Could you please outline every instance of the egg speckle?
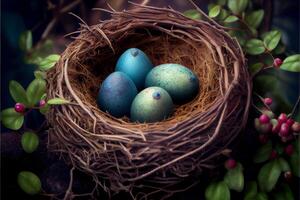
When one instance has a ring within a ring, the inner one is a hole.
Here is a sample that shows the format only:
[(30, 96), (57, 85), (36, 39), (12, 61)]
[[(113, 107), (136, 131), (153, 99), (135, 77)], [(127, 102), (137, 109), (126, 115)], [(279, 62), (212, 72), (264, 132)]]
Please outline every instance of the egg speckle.
[(158, 87), (150, 87), (141, 91), (135, 98), (131, 106), (131, 120), (133, 121), (144, 122), (155, 122), (160, 121), (166, 118), (172, 114), (173, 110), (173, 103), (171, 98), (167, 91), (162, 88)]
[(157, 86), (165, 89), (170, 95), (175, 103), (182, 103), (186, 102), (190, 100), (196, 96), (199, 90), (199, 81), (196, 75), (189, 69), (179, 64), (175, 64), (169, 63), (171, 64), (163, 64), (155, 67), (150, 71), (146, 77), (145, 83), (145, 87)]
[(121, 72), (115, 72), (111, 74), (103, 81), (98, 96), (97, 102), (101, 110), (109, 112), (112, 115), (116, 117), (121, 117), (130, 113), (130, 107), (133, 100), (137, 94), (137, 89), (134, 83), (125, 73)]
[(127, 50), (126, 50), (120, 57), (117, 62), (115, 71), (119, 71), (123, 72), (129, 76), (133, 81), (138, 89), (141, 90), (144, 86), (144, 81), (147, 74), (153, 67), (152, 63), (148, 57), (144, 52), (137, 48), (131, 48)]

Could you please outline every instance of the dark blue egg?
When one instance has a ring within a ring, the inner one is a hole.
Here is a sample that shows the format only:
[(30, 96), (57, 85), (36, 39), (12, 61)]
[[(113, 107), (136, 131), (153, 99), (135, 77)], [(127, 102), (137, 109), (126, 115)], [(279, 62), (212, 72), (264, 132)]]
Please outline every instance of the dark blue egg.
[(135, 48), (131, 48), (127, 50), (122, 54), (117, 62), (115, 71), (119, 71), (123, 72), (129, 76), (133, 81), (138, 89), (141, 90), (144, 86), (144, 84), (145, 78), (148, 73), (153, 67), (153, 65), (148, 57), (144, 52), (139, 49)]
[(112, 115), (116, 117), (121, 117), (130, 113), (130, 107), (133, 100), (137, 94), (137, 89), (134, 83), (125, 73), (121, 72), (115, 72), (111, 74), (103, 81), (98, 96), (97, 102), (99, 106), (102, 111), (107, 111)]

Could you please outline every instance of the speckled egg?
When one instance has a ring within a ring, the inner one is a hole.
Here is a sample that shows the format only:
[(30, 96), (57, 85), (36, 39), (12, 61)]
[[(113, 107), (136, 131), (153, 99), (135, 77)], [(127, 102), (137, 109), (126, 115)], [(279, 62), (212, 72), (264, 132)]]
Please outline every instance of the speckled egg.
[(132, 103), (133, 100), (137, 94), (137, 89), (134, 83), (130, 78), (129, 76), (122, 72), (115, 72), (111, 74), (103, 81), (100, 90), (98, 94), (97, 102), (101, 110), (109, 112), (112, 115), (116, 117), (121, 117), (130, 113), (130, 107)]
[(120, 57), (117, 62), (115, 71), (119, 71), (123, 72), (129, 76), (132, 79), (136, 86), (139, 90), (143, 89), (144, 85), (145, 78), (148, 73), (153, 67), (153, 65), (148, 57), (144, 52), (137, 48), (131, 48), (127, 50), (126, 50)]
[(156, 86), (163, 88), (169, 93), (172, 98), (173, 102), (178, 103), (182, 103), (186, 102), (190, 100), (196, 96), (199, 90), (199, 81), (196, 75), (189, 69), (179, 64), (175, 64), (169, 63), (171, 64), (164, 64), (154, 67), (148, 74), (145, 81), (145, 87)]
[(166, 118), (172, 114), (173, 110), (173, 103), (171, 98), (167, 91), (162, 88), (158, 87), (150, 87), (141, 91), (135, 98), (131, 106), (131, 120), (133, 121), (144, 122), (155, 122), (160, 121)]

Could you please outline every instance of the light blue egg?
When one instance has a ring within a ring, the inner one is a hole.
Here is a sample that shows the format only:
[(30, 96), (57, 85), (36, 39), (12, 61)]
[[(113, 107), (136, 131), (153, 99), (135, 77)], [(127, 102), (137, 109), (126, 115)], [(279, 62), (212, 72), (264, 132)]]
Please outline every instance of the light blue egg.
[(132, 103), (133, 100), (137, 94), (137, 89), (134, 83), (125, 73), (121, 72), (115, 72), (111, 74), (103, 81), (100, 90), (98, 94), (97, 102), (99, 106), (102, 111), (107, 111), (112, 115), (116, 117), (121, 117), (130, 113), (130, 107)]
[(167, 91), (162, 88), (158, 87), (150, 87), (141, 91), (135, 98), (131, 106), (131, 112), (130, 116), (132, 121), (145, 122), (157, 122), (162, 120), (168, 117), (172, 114), (173, 110), (173, 103), (171, 98)]
[(145, 87), (157, 86), (165, 89), (169, 93), (172, 98), (173, 102), (178, 103), (184, 103), (190, 100), (196, 96), (199, 90), (199, 81), (196, 75), (189, 69), (179, 64), (175, 64), (169, 63), (171, 64), (165, 64), (159, 65), (153, 68), (148, 74), (145, 81)]
[(120, 57), (117, 62), (115, 71), (119, 71), (123, 72), (129, 76), (132, 79), (136, 86), (139, 90), (143, 89), (144, 85), (145, 78), (148, 73), (153, 67), (153, 65), (148, 57), (144, 52), (137, 48), (131, 48), (127, 50), (126, 50)]

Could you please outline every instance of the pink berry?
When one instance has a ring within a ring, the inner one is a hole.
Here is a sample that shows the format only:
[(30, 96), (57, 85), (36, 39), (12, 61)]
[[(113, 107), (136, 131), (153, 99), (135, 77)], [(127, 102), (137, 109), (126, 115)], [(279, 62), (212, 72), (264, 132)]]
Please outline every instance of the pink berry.
[(293, 175), (291, 171), (286, 171), (284, 174), (284, 179), (285, 177), (286, 181), (290, 182), (292, 179)]
[(42, 100), (39, 101), (39, 107), (41, 107), (45, 106), (46, 102), (43, 98)]
[(284, 150), (287, 155), (290, 156), (294, 153), (294, 149), (293, 145), (289, 144), (285, 149), (286, 150)]
[(279, 68), (282, 64), (282, 60), (279, 58), (275, 58), (273, 63), (276, 68)]
[(291, 127), (292, 131), (298, 133), (300, 133), (300, 123), (298, 122), (294, 122), (292, 126)]
[(290, 127), (289, 127), (287, 123), (282, 123), (281, 127), (280, 128), (280, 132), (279, 133), (281, 137), (285, 137), (289, 136)]
[(259, 118), (259, 122), (262, 124), (266, 124), (270, 122), (270, 119), (268, 115), (264, 114), (262, 114)]
[(288, 119), (286, 114), (285, 113), (281, 113), (278, 118), (279, 123), (283, 123), (287, 121), (287, 119)]
[(259, 136), (259, 140), (261, 144), (266, 144), (268, 141), (268, 136), (265, 134), (260, 134)]
[(273, 122), (274, 122), (273, 125), (272, 129), (272, 133), (276, 134), (279, 133), (281, 126), (282, 123), (279, 123), (278, 121), (274, 119)]
[(270, 123), (266, 124), (262, 124), (261, 123), (259, 132), (264, 134), (269, 133), (272, 131), (272, 124)]
[(270, 155), (270, 159), (274, 159), (277, 158), (277, 154), (278, 155), (276, 151), (274, 150), (273, 149)]
[(23, 113), (25, 110), (25, 105), (21, 103), (16, 103), (14, 109), (15, 107), (15, 111), (19, 113)]
[(289, 127), (290, 127), (294, 124), (294, 120), (290, 118), (286, 121), (286, 122)]
[(271, 105), (272, 103), (272, 99), (270, 98), (266, 98), (265, 97), (264, 102), (266, 105)]
[(234, 159), (228, 159), (225, 163), (225, 167), (228, 169), (232, 169), (236, 167), (237, 163)]

